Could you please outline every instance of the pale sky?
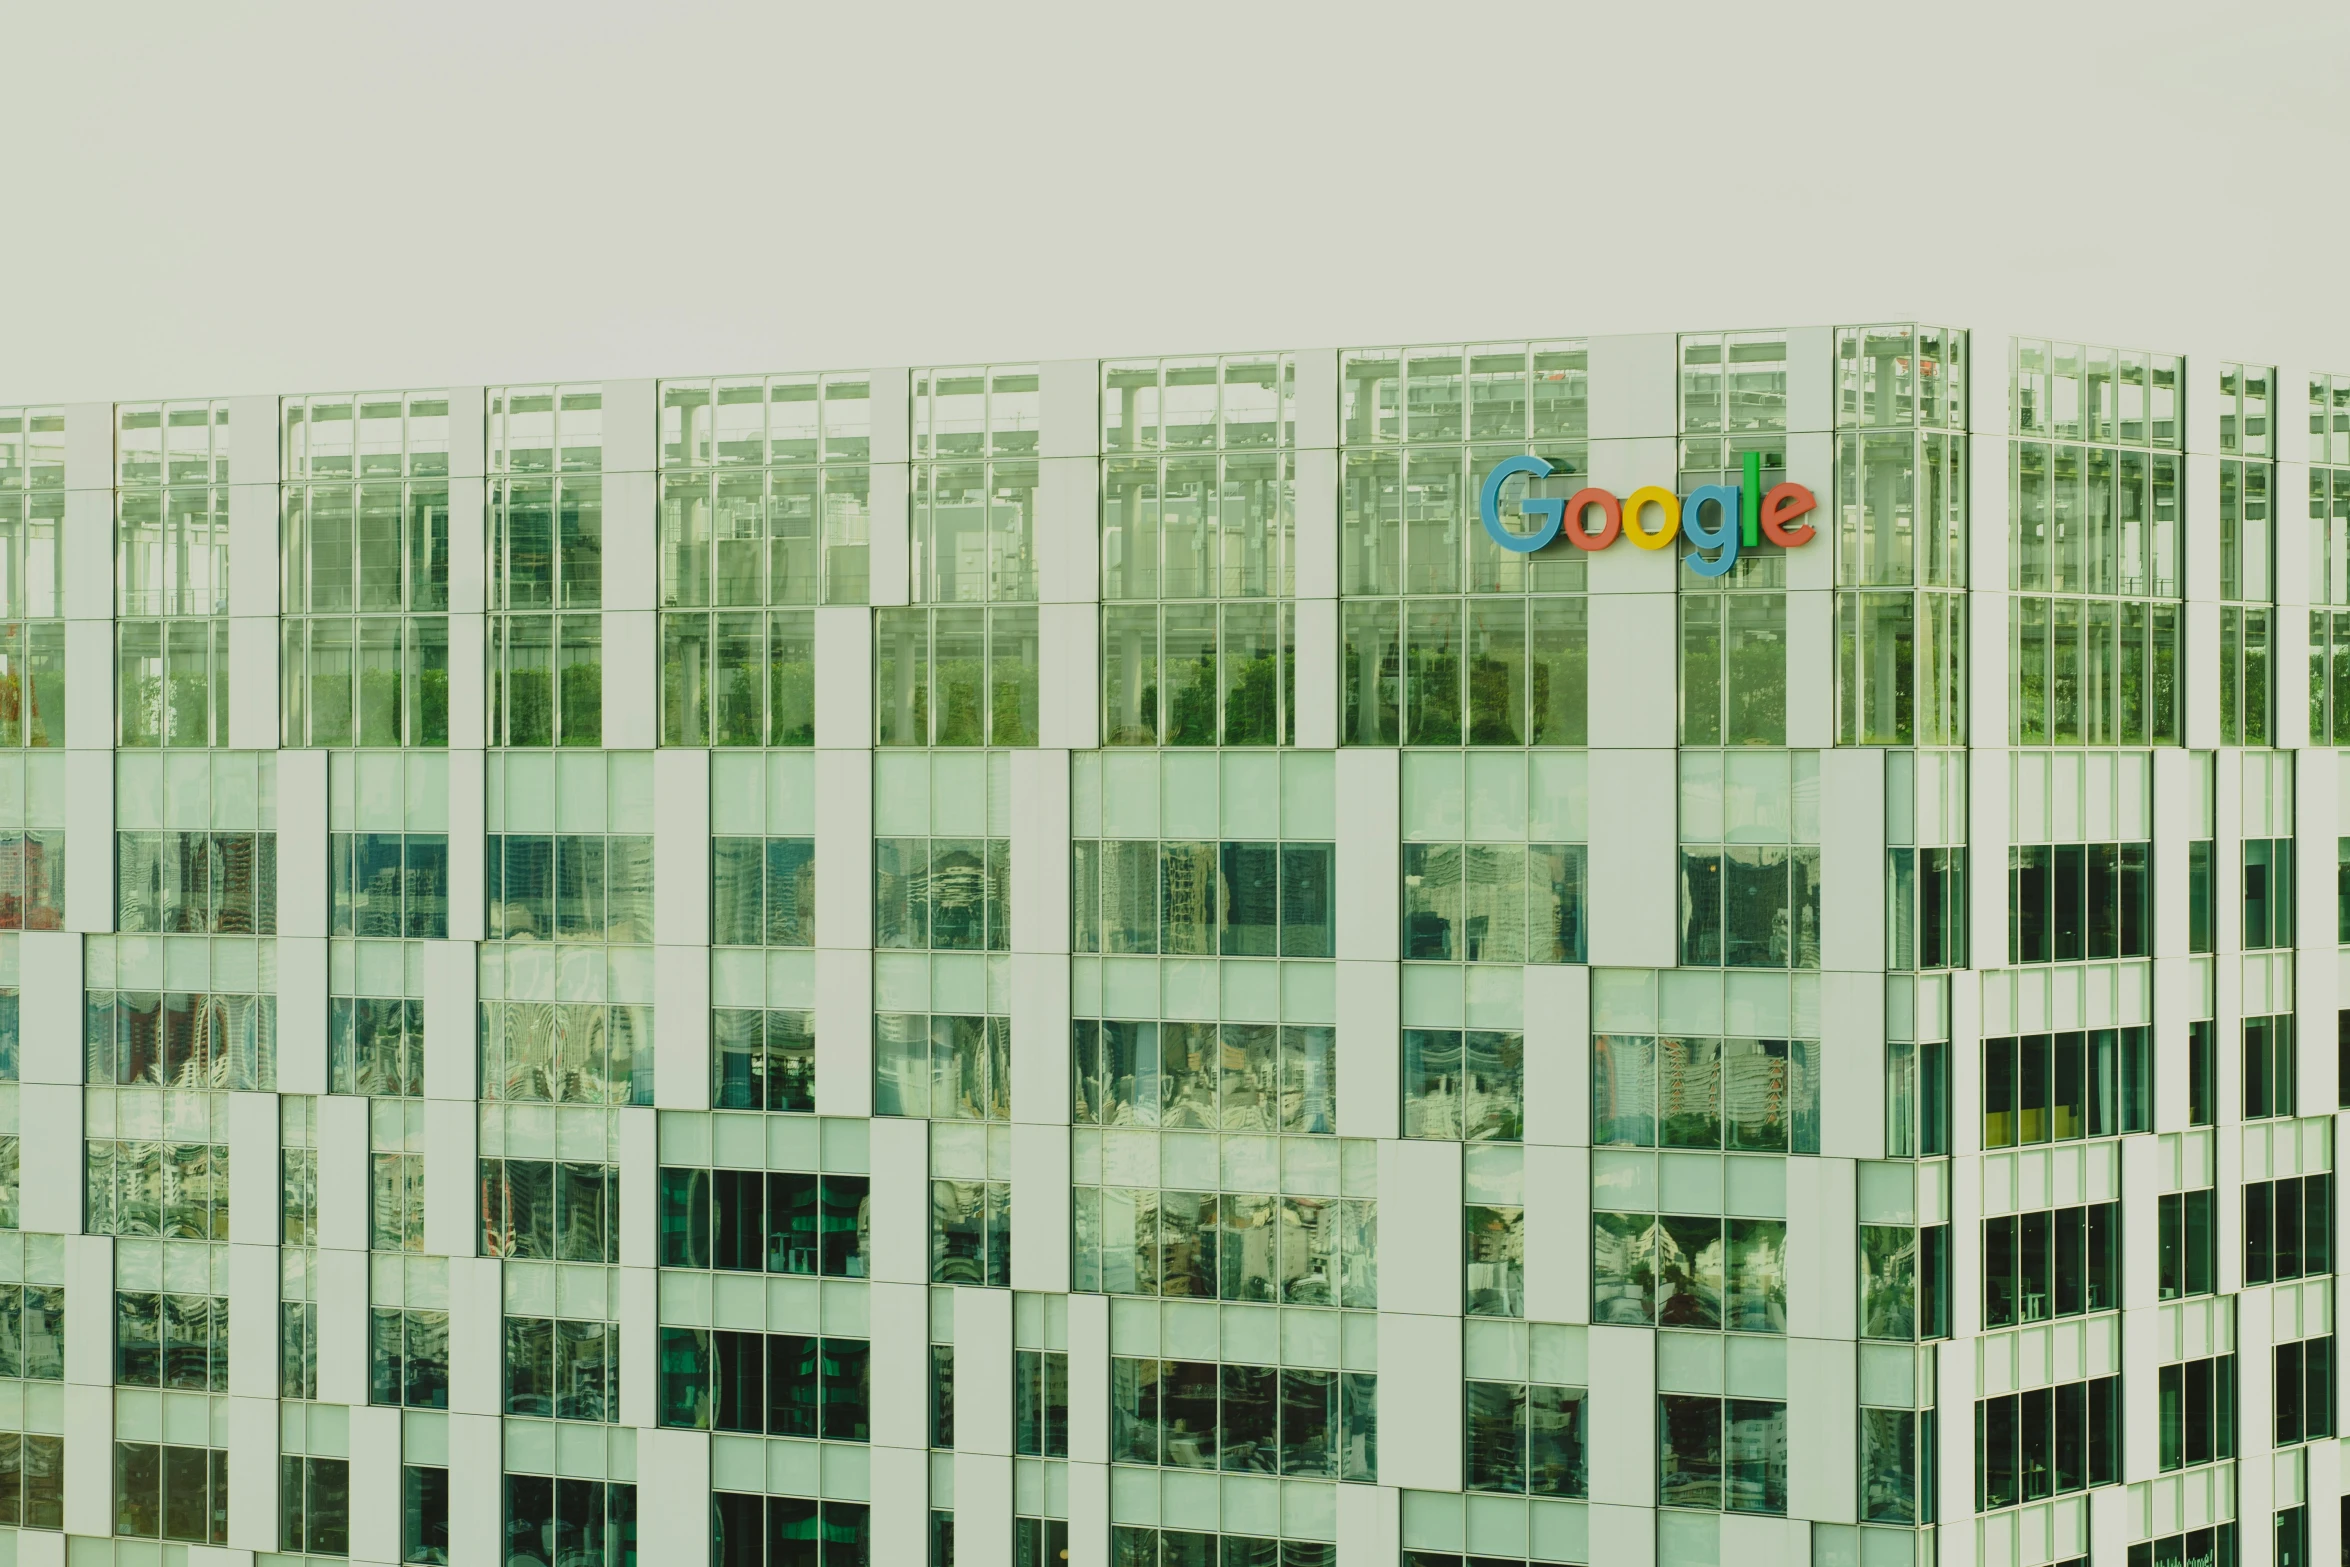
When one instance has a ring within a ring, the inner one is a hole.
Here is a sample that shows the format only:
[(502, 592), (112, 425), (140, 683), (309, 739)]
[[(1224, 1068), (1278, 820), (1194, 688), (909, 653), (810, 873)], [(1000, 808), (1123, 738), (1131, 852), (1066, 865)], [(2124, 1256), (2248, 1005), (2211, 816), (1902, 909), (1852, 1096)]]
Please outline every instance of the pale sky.
[(0, 17), (0, 284), (0, 403), (272, 393), (1911, 319), (2350, 371), (2350, 5), (2300, 0), (2254, 5), (1549, 3), (692, 5), (410, 0), (394, 5), (22, 4)]

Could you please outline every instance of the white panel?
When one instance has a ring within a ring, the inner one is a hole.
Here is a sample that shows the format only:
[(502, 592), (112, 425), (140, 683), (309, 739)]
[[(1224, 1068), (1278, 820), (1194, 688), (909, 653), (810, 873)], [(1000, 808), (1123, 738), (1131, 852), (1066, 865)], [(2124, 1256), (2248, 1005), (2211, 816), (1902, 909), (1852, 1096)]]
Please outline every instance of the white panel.
[(1292, 356), (1295, 367), (1296, 383), (1294, 408), (1295, 444), (1300, 450), (1336, 447), (1339, 443), (1339, 356), (1335, 349), (1301, 350)]
[(447, 389), (448, 464), (451, 478), (478, 478), (487, 472), (486, 390), (482, 385), (452, 386)]
[[(69, 1231), (64, 1237), (65, 1275), (68, 1302), (102, 1302), (110, 1300), (114, 1281), (111, 1238), (75, 1235)], [(113, 1346), (110, 1332), (76, 1333), (68, 1329), (64, 1349), (64, 1381), (73, 1384), (104, 1386), (113, 1383)]]
[[(1110, 1470), (1106, 1464), (1072, 1461), (1066, 1468), (1069, 1526), (1068, 1567), (1110, 1567), (1108, 1549), (1111, 1536)], [(1338, 1487), (1339, 1491), (1375, 1491), (1375, 1487)], [(1339, 1503), (1342, 1513), (1346, 1505), (1343, 1495)]]
[[(955, 1567), (1011, 1567), (1012, 1503), (1011, 1462), (1009, 1457), (958, 1450), (954, 1464), (957, 1529)], [(957, 1436), (961, 1435), (960, 1389), (958, 1385)]]
[[(712, 1067), (710, 1057), (710, 956), (707, 948), (663, 945), (655, 949), (655, 988), (657, 1025), (654, 1039), (655, 1103), (664, 1109), (697, 1110), (709, 1108)], [(819, 1017), (818, 1050), (821, 1064), (825, 1032)], [(831, 1087), (821, 1069), (817, 1078), (821, 1089)], [(830, 1094), (822, 1102), (827, 1111), (835, 1111)]]
[[(820, 750), (816, 754), (816, 838), (822, 847), (817, 880), (817, 946), (840, 948), (869, 948), (872, 940), (871, 880), (868, 870), (872, 862), (872, 754), (867, 751)], [(827, 874), (837, 864), (843, 870)]]
[(1590, 1027), (1589, 970), (1579, 965), (1528, 966), (1524, 971), (1525, 1070), (1525, 1138), (1529, 1144), (1587, 1144), (1589, 1140)]
[(1677, 403), (1678, 339), (1670, 333), (1593, 337), (1589, 342), (1589, 432), (1593, 439), (1674, 435), (1679, 427)]
[(1885, 961), (1884, 752), (1871, 748), (1831, 750), (1821, 755), (1819, 812), (1824, 829), (1821, 848), (1822, 900), (1822, 964), (1829, 969), (1881, 972)]
[(816, 669), (822, 673), (815, 683), (815, 743), (826, 748), (864, 748), (873, 744), (872, 642), (871, 613), (862, 607), (826, 607), (815, 610)]
[(1835, 742), (1834, 595), (1826, 590), (1790, 591), (1787, 596), (1786, 715), (1788, 745), (1795, 748), (1825, 749)]
[[(368, 1315), (370, 1255), (364, 1250), (338, 1250), (322, 1245), (317, 1255), (318, 1347), (318, 1396), (322, 1401), (364, 1405), (368, 1397), (369, 1371)], [(325, 1160), (322, 1147), (321, 1172), (323, 1189)]]
[(826, 1115), (869, 1116), (872, 1100), (872, 956), (870, 951), (827, 949), (815, 953), (817, 989), (815, 1015), (818, 1108)]
[[(869, 1340), (878, 1352), (871, 1357), (871, 1432), (876, 1449), (896, 1447), (928, 1450), (929, 1441), (928, 1289), (921, 1285), (877, 1282), (867, 1287)], [(1070, 1413), (1074, 1421), (1078, 1407), (1073, 1398)]]
[(1856, 1366), (1852, 1343), (1793, 1337), (1788, 1342), (1789, 1513), (1795, 1516), (1844, 1523), (1856, 1522), (1854, 1475), (1857, 1471)]
[(462, 1257), (450, 1260), (450, 1408), (457, 1414), (498, 1415), (502, 1404), (503, 1305), (501, 1265), (493, 1259)]
[(486, 901), (485, 863), (486, 845), (486, 773), (484, 753), (478, 750), (452, 750), (449, 754), (449, 929), (452, 940), (462, 943), (485, 939)]
[[(281, 1289), (280, 1253), (275, 1245), (232, 1244), (229, 1248), (228, 1286), (230, 1303), (228, 1393), (274, 1400), (279, 1390), (280, 1343), (278, 1338)], [(274, 1158), (264, 1169), (273, 1178), (278, 1170)], [(272, 1219), (277, 1211), (274, 1200), (262, 1217)]]
[(1045, 459), (1090, 457), (1098, 453), (1100, 425), (1100, 368), (1097, 360), (1079, 359), (1044, 362), (1039, 370), (1039, 399), (1040, 405), (1039, 452)]
[[(619, 1269), (621, 1346), (620, 1363), (620, 1423), (644, 1429), (657, 1424), (656, 1391), (659, 1380), (658, 1347), (658, 1287), (656, 1270), (651, 1265), (625, 1266)], [(649, 1167), (641, 1182), (631, 1180), (625, 1189), (643, 1192), (653, 1188)]]
[[(2003, 880), (2010, 837), (2010, 752), (1978, 749), (1966, 753), (1969, 857), (1978, 877), (1997, 875)], [(1976, 896), (1969, 899), (1969, 952), (1978, 964), (1992, 967), (2004, 961), (2008, 939), (2005, 896)], [(2164, 755), (2183, 757), (2175, 748), (2155, 751), (2158, 780)], [(2158, 945), (2164, 906), (2158, 891), (2155, 908)], [(2158, 890), (2166, 854), (2157, 851), (2155, 858)], [(2180, 946), (2184, 948), (2184, 928), (2181, 924)]]
[(928, 1559), (929, 1543), (928, 1473), (930, 1456), (927, 1451), (876, 1445), (870, 1450), (869, 1494), (883, 1502), (870, 1512), (872, 1562), (920, 1562)]
[(1791, 328), (1786, 334), (1787, 374), (1787, 427), (1790, 432), (1821, 432), (1833, 429), (1835, 404), (1835, 333), (1832, 327)]
[(1392, 750), (1363, 748), (1338, 751), (1336, 765), (1337, 954), (1343, 958), (1395, 960), (1399, 951), (1400, 903), (1400, 753)]
[(1336, 1038), (1340, 1083), (1353, 1085), (1340, 1093), (1338, 1105), (1339, 1128), (1345, 1136), (1393, 1138), (1398, 1132), (1399, 1035), (1400, 1021), (1399, 965), (1394, 962), (1348, 961), (1338, 963)]
[[(269, 619), (279, 614), (279, 492), (274, 479), (268, 483), (236, 483), (229, 489), (229, 575), (228, 612), (232, 617)], [(239, 464), (244, 456), (240, 439), (231, 461)], [(249, 694), (241, 688), (237, 693), (240, 703)]]
[(321, 1098), (316, 1108), (319, 1243), (322, 1248), (342, 1248), (364, 1252), (369, 1249), (369, 1224), (371, 1208), (369, 1100), (354, 1095), (329, 1095)]
[(603, 656), (601, 696), (602, 742), (606, 750), (652, 749), (658, 741), (659, 659), (657, 616), (651, 611), (618, 611), (607, 609), (602, 616)]
[[(109, 621), (115, 611), (113, 494), (109, 488), (69, 489), (66, 498), (65, 529), (61, 562), (64, 574), (64, 612), (68, 619)], [(74, 418), (68, 414), (68, 441), (73, 442)], [(94, 735), (90, 744), (105, 743)]]
[[(602, 462), (606, 474), (650, 472), (655, 468), (659, 431), (658, 383), (649, 379), (610, 380), (602, 383)], [(607, 512), (607, 539), (611, 521)]]
[[(1013, 1286), (1018, 1290), (1064, 1293), (1070, 1288), (1071, 1133), (1065, 1125), (1014, 1124), (1011, 1128), (1011, 1171), (1013, 1211), (1021, 1217), (1013, 1230), (1012, 1259)], [(1055, 1081), (1067, 1083), (1066, 1068)]]
[[(474, 1103), (435, 1098), (425, 1105), (426, 1166), (425, 1211), (425, 1247), (429, 1255), (469, 1258), (478, 1245), (480, 1218), (475, 1183), (466, 1176), (477, 1168), (479, 1116)], [(626, 1202), (622, 1207), (624, 1223), (633, 1209)]]
[[(642, 1106), (618, 1110), (619, 1149), (618, 1170), (624, 1192), (649, 1192), (657, 1189), (659, 1160), (656, 1111)], [(617, 1219), (620, 1264), (635, 1270), (652, 1270), (658, 1263), (658, 1239), (656, 1218), (648, 1203), (622, 1204)]]
[(648, 611), (656, 609), (659, 565), (657, 476), (649, 471), (620, 473), (607, 472), (603, 481), (604, 508), (602, 606), (606, 613)]
[(1380, 1373), (1380, 1435), (1379, 1472), (1382, 1482), (1424, 1490), (1453, 1491), (1461, 1486), (1462, 1412), (1462, 1360), (1460, 1323), (1443, 1317), (1383, 1313), (1378, 1318)]
[(356, 1560), (390, 1562), (402, 1559), (402, 1412), (397, 1408), (355, 1407), (349, 1411), (349, 1516), (351, 1556)]
[[(65, 1527), (73, 1533), (103, 1537), (112, 1529), (111, 1480), (113, 1448), (113, 1398), (110, 1388), (70, 1385), (64, 1389), (65, 1458), (63, 1488)], [(276, 1457), (273, 1442), (270, 1458), (273, 1471)], [(274, 1502), (274, 1484), (265, 1494)]]
[(227, 1095), (228, 1141), (231, 1151), (229, 1171), (229, 1240), (263, 1248), (281, 1241), (283, 1232), (278, 1210), (282, 1197), (279, 1173), (279, 1100), (274, 1093), (235, 1092)]
[(1822, 1051), (1821, 1094), (1822, 1152), (1834, 1157), (1875, 1158), (1883, 1155), (1883, 1104), (1885, 1017), (1884, 980), (1877, 974), (1829, 970), (1820, 976)]
[(870, 412), (869, 453), (873, 464), (906, 463), (911, 457), (910, 428), (910, 371), (904, 367), (873, 369), (870, 375)]
[(70, 620), (65, 625), (66, 693), (66, 738), (69, 751), (95, 752), (111, 746), (116, 739), (114, 661), (114, 628), (110, 620)]
[(28, 1231), (71, 1234), (82, 1229), (83, 1113), (82, 1090), (76, 1086), (27, 1083), (20, 1088), (21, 1223)]
[[(449, 479), (449, 555), (447, 597), (449, 610), (456, 614), (478, 615), (487, 609), (487, 551), (485, 525), (487, 481), (476, 475)], [(464, 660), (475, 666), (478, 679), (478, 660)]]
[[(1974, 1488), (1974, 1458), (1971, 1442), (1945, 1442), (1940, 1444), (1940, 1466), (1937, 1480), (1940, 1499), (1939, 1515), (1944, 1518), (1961, 1519), (1972, 1515)], [(1975, 1344), (1948, 1340), (1935, 1348), (1935, 1378), (1937, 1399), (1941, 1408), (1956, 1410), (1967, 1409), (1975, 1400)], [(2099, 1557), (2102, 1562), (2117, 1558)], [(2116, 1494), (2110, 1490), (2098, 1494)]]
[(1591, 1430), (1612, 1433), (1609, 1440), (1592, 1444), (1588, 1474), (1591, 1501), (1651, 1506), (1655, 1489), (1655, 1334), (1647, 1329), (1594, 1327), (1588, 1330), (1587, 1345)]
[(1061, 955), (1014, 952), (1010, 958), (1010, 1010), (1012, 1065), (1012, 1117), (1015, 1122), (1061, 1126), (1069, 1121), (1071, 1006), (1069, 957)]
[(230, 744), (237, 749), (264, 750), (275, 748), (280, 739), (279, 690), (279, 623), (274, 618), (242, 617), (228, 622), (229, 679), (234, 698), (229, 707)]
[[(276, 944), (278, 976), (278, 1088), (285, 1093), (326, 1094), (328, 1086), (327, 1037), (328, 995), (328, 944), (323, 938), (295, 939), (280, 936)], [(471, 1040), (470, 1030), (460, 1038)]]
[(639, 1493), (646, 1541), (659, 1541), (662, 1567), (708, 1567), (710, 1542), (710, 1440), (706, 1435), (684, 1431), (657, 1430), (640, 1434)]
[(1098, 746), (1100, 721), (1099, 609), (1091, 602), (1039, 606), (1040, 657), (1045, 661), (1039, 671), (1040, 740), (1047, 749), (1088, 750)]
[(115, 482), (115, 444), (114, 407), (110, 402), (68, 404), (65, 410), (65, 481), (68, 491), (87, 490), (111, 491)]
[(1329, 600), (1338, 597), (1339, 517), (1339, 455), (1334, 450), (1310, 449), (1297, 453), (1295, 482), (1294, 591), (1300, 600)]
[(930, 1197), (928, 1167), (928, 1122), (920, 1120), (883, 1117), (871, 1121), (869, 1153), (873, 1234), (872, 1277), (876, 1280), (926, 1285), (929, 1274)]
[(1533, 1321), (1583, 1322), (1590, 1319), (1590, 1188), (1588, 1149), (1530, 1144), (1525, 1150), (1526, 1243), (1525, 1248), (1526, 1314)]
[(1302, 749), (1327, 749), (1336, 747), (1338, 739), (1339, 659), (1339, 603), (1333, 598), (1301, 599), (1295, 605), (1295, 744)]
[(1017, 953), (1067, 953), (1070, 945), (1070, 778), (1068, 754), (1061, 750), (1019, 750), (1010, 753), (1011, 949)]
[(1110, 1354), (1109, 1299), (1098, 1295), (1074, 1295), (1067, 1307), (1067, 1346), (1070, 1381), (1069, 1454), (1075, 1462), (1106, 1463), (1109, 1455), (1109, 1400), (1108, 1369)]
[[(66, 869), (66, 925), (74, 931), (102, 932), (114, 929), (115, 830), (114, 825), (114, 758), (112, 752), (69, 750), (66, 755), (66, 828), (69, 851)], [(77, 628), (69, 623), (69, 637)]]
[(868, 553), (869, 599), (874, 607), (900, 606), (909, 602), (911, 563), (909, 466), (902, 461), (888, 464), (876, 460), (869, 475)]
[(655, 887), (655, 930), (662, 945), (704, 948), (710, 941), (711, 872), (710, 867), (710, 752), (698, 749), (661, 749), (653, 755)]
[(327, 855), (328, 835), (327, 753), (322, 750), (288, 750), (278, 753), (277, 780), (278, 926), (280, 937), (326, 937), (329, 933)]
[[(449, 1421), (451, 1560), (458, 1567), (500, 1567), (504, 1534), (504, 1461), (501, 1420), (486, 1414), (452, 1414)], [(648, 1450), (639, 1454), (640, 1520), (646, 1500), (706, 1497), (706, 1462), (701, 1485), (689, 1492), (673, 1472), (665, 1477), (656, 1466), (666, 1444), (673, 1443), (707, 1453), (708, 1437), (696, 1433), (658, 1431), (646, 1434)], [(705, 1514), (701, 1527), (683, 1530), (677, 1539), (682, 1563), (699, 1564), (707, 1535), (706, 1500), (697, 1510)]]
[(1857, 1278), (1853, 1249), (1857, 1220), (1855, 1164), (1842, 1158), (1790, 1159), (1786, 1164), (1787, 1247), (1789, 1333), (1818, 1338), (1851, 1338), (1855, 1332)]
[[(2009, 584), (2009, 443), (2000, 437), (1975, 435), (1968, 445), (1968, 581), (1984, 595), (1996, 594)], [(2006, 686), (1992, 688), (2000, 693), (2000, 702), (1984, 711), (1975, 738), (1983, 743), (1994, 743), (2006, 733)], [(1989, 639), (1979, 634), (1972, 639), (1978, 654)], [(2003, 664), (2006, 652), (2003, 638), (1998, 650)]]
[(1677, 880), (1677, 782), (1674, 751), (1616, 751), (1589, 753), (1591, 817), (1605, 829), (1591, 832), (1587, 862), (1590, 886), (1596, 891), (1600, 916), (1589, 928), (1589, 960), (1593, 966), (1671, 967), (1676, 962)]
[(1378, 1307), (1384, 1313), (1404, 1312), (1456, 1318), (1462, 1310), (1462, 1152), (1458, 1142), (1381, 1141), (1378, 1152), (1379, 1212), (1383, 1234), (1407, 1239), (1412, 1254), (1429, 1260), (1424, 1267), (1397, 1266), (1381, 1269)]
[[(1591, 655), (1587, 680), (1587, 707), (1590, 743), (1595, 747), (1656, 748), (1673, 746), (1677, 740), (1677, 600), (1668, 592), (1594, 593), (1589, 597)], [(1641, 553), (1618, 545), (1599, 557)]]
[[(233, 1504), (229, 1510), (229, 1544), (237, 1551), (272, 1552), (278, 1548), (278, 1507), (280, 1426), (276, 1400), (239, 1396), (228, 1401), (229, 1442), (228, 1477)], [(68, 1493), (71, 1497), (75, 1457), (69, 1450), (67, 1465)], [(109, 1526), (101, 1522), (91, 1533), (104, 1534)], [(68, 1505), (68, 1526), (79, 1530)]]
[(79, 934), (29, 931), (19, 936), (20, 1080), (25, 1083), (77, 1084), (83, 1081), (82, 1032), (83, 939)]
[[(1005, 1290), (956, 1287), (954, 1303), (956, 1358), (955, 1409), (955, 1447), (958, 1454), (1010, 1454), (1012, 1431), (1012, 1294)], [(959, 1484), (957, 1494), (958, 1509), (966, 1499)]]
[(487, 623), (485, 615), (457, 613), (450, 616), (449, 733), (456, 745), (476, 748), (487, 739), (488, 720)]
[[(2181, 386), (2189, 390), (2184, 398), (2184, 433), (2188, 452), (2198, 456), (2218, 453), (2220, 408), (2217, 393), (2220, 359), (2216, 356), (2197, 352), (2184, 355), (2180, 368)], [(2207, 465), (2190, 463), (2189, 470)]]
[(1096, 458), (1088, 457), (1047, 458), (1041, 466), (1035, 529), (1041, 602), (1094, 604), (1099, 599), (1100, 471)]
[(468, 941), (435, 941), (423, 945), (425, 1027), (427, 1040), (459, 1041), (459, 1048), (426, 1050), (425, 1089), (428, 1099), (463, 1102), (470, 1108), (479, 1094), (479, 1051), (462, 1047), (476, 1036), (478, 975), (477, 948)]

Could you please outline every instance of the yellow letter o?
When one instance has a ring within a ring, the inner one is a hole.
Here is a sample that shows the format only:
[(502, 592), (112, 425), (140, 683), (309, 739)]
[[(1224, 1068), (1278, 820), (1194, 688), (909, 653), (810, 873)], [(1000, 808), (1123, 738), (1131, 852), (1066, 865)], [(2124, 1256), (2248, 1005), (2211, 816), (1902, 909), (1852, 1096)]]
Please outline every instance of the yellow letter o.
[[(1678, 535), (1680, 520), (1680, 502), (1672, 492), (1659, 486), (1645, 486), (1626, 497), (1623, 507), (1623, 532), (1637, 547), (1653, 551), (1670, 543)], [(1653, 534), (1642, 527), (1641, 520), (1644, 509), (1653, 503), (1662, 512), (1662, 524)]]

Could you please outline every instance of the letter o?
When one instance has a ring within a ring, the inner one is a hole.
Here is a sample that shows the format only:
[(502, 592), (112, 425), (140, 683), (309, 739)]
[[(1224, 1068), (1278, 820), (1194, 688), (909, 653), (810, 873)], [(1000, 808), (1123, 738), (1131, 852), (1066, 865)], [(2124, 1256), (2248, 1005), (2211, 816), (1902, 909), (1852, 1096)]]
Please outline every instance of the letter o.
[[(1614, 543), (1623, 531), (1622, 505), (1614, 494), (1598, 488), (1586, 488), (1577, 492), (1566, 501), (1564, 534), (1574, 546), (1586, 551), (1598, 551)], [(1588, 533), (1583, 524), (1586, 508), (1598, 506), (1603, 511), (1604, 523), (1598, 534)]]
[[(1625, 499), (1622, 512), (1624, 534), (1638, 547), (1653, 551), (1664, 547), (1678, 536), (1680, 522), (1680, 502), (1672, 492), (1660, 486), (1645, 486), (1635, 491)], [(1662, 513), (1662, 525), (1651, 534), (1641, 526), (1641, 513), (1650, 504), (1656, 505)]]

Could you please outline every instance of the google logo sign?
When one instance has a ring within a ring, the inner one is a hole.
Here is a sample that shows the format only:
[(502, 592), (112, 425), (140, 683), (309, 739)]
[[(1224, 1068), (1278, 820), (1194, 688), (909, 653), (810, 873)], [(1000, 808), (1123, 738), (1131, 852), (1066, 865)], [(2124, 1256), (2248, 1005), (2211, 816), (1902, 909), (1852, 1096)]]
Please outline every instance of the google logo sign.
[[(1661, 486), (1646, 486), (1621, 499), (1606, 490), (1586, 487), (1567, 498), (1523, 496), (1517, 505), (1521, 517), (1541, 520), (1531, 532), (1516, 532), (1504, 522), (1501, 511), (1502, 488), (1515, 476), (1542, 479), (1555, 472), (1551, 464), (1539, 456), (1516, 456), (1497, 464), (1484, 479), (1478, 504), (1488, 536), (1504, 549), (1523, 554), (1541, 550), (1563, 534), (1572, 545), (1586, 551), (1600, 551), (1624, 536), (1644, 550), (1658, 550), (1684, 532), (1697, 550), (1717, 552), (1711, 562), (1698, 553), (1688, 556), (1690, 570), (1706, 578), (1723, 576), (1735, 565), (1740, 549), (1767, 541), (1785, 548), (1801, 547), (1817, 534), (1813, 525), (1794, 521), (1817, 508), (1816, 496), (1804, 485), (1784, 481), (1763, 492), (1760, 453), (1745, 453), (1742, 484), (1701, 486), (1682, 499)], [(1596, 532), (1587, 523), (1593, 509), (1602, 516)], [(1657, 523), (1652, 529), (1644, 524), (1652, 509)], [(1711, 527), (1706, 524), (1707, 508), (1714, 510)]]

